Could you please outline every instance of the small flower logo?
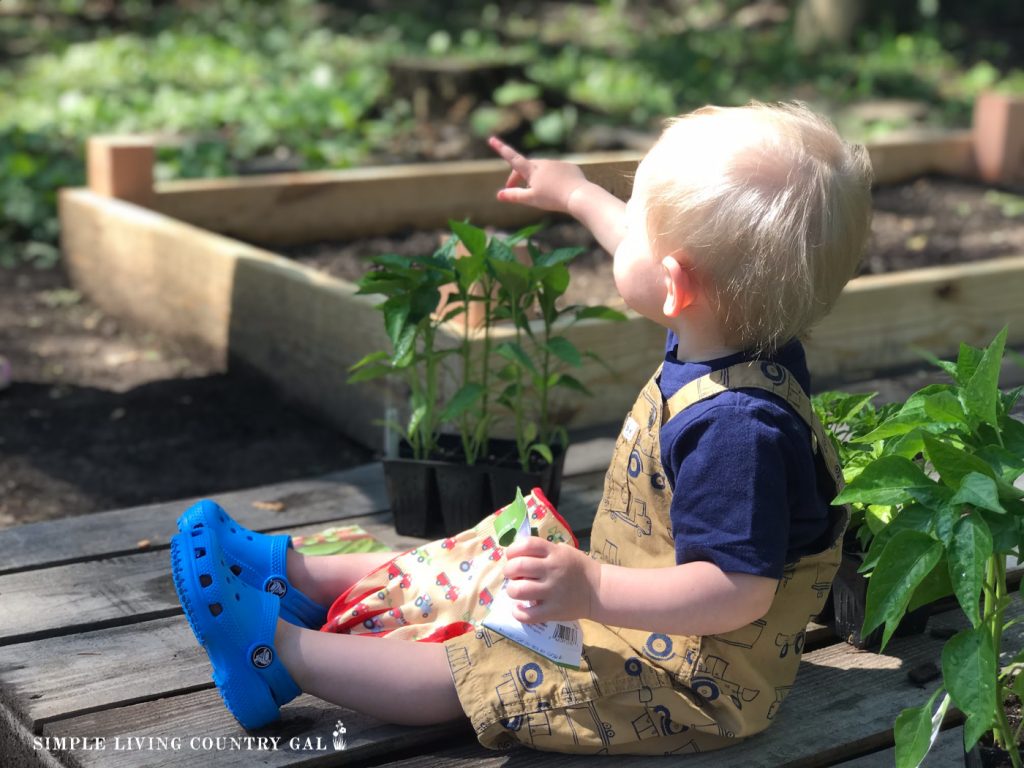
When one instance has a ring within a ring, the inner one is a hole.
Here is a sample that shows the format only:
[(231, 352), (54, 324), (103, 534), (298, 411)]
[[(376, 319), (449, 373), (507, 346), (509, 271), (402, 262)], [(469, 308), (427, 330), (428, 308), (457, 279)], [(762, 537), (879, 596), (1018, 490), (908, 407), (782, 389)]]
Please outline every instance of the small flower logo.
[(332, 732), (334, 751), (342, 751), (346, 749), (347, 745), (346, 736), (347, 730), (342, 721), (338, 720), (334, 731)]

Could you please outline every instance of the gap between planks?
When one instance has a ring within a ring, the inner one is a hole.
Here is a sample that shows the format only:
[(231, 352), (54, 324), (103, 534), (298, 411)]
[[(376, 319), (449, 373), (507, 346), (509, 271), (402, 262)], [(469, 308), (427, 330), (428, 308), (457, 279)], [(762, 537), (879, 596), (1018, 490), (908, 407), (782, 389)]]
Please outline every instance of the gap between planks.
[[(687, 768), (738, 766), (745, 768), (815, 768), (891, 746), (891, 727), (900, 709), (922, 703), (932, 688), (918, 689), (906, 679), (906, 669), (939, 658), (944, 641), (927, 635), (895, 640), (884, 655), (859, 651), (841, 643), (806, 654), (794, 692), (780, 711), (778, 722), (767, 732), (721, 752), (686, 755)], [(321, 737), (338, 720), (345, 722), (353, 748), (342, 754), (334, 753), (328, 740), (326, 750), (314, 755), (274, 751), (259, 754), (261, 763), (269, 766), (320, 765), (367, 761), (409, 768), (455, 768), (470, 763), (477, 768), (571, 768), (598, 763), (593, 756), (575, 756), (520, 750), (493, 752), (471, 743), (453, 749), (444, 739), (461, 738), (458, 731), (435, 740), (431, 729), (398, 729), (413, 743), (400, 741), (380, 723), (305, 696), (282, 709), (282, 721), (259, 734)], [(194, 735), (241, 736), (245, 733), (234, 723), (213, 690), (152, 697), (148, 703), (126, 705), (117, 701), (84, 713), (48, 718), (41, 726), (43, 734), (57, 736), (190, 736)], [(152, 755), (140, 752), (112, 755), (81, 750), (72, 754), (73, 764), (83, 768), (152, 766)], [(198, 755), (186, 752), (159, 752), (161, 766), (193, 766)], [(615, 757), (615, 763), (635, 768), (664, 768), (665, 758)], [(230, 751), (217, 753), (218, 766), (251, 765), (254, 754)], [(962, 627), (965, 620), (955, 611), (932, 619), (935, 626)], [(1024, 627), (1017, 626), (1012, 633), (1014, 642), (1024, 637)], [(1011, 611), (1016, 615), (1024, 614), (1019, 600)], [(428, 744), (440, 752), (423, 755)], [(398, 761), (387, 763), (389, 753)]]
[[(200, 497), (17, 526), (0, 531), (0, 575), (88, 561), (95, 558), (130, 555), (169, 546), (170, 537), (176, 532), (174, 521), (185, 508)], [(376, 462), (316, 478), (292, 481), (231, 492), (212, 494), (244, 525), (260, 532), (286, 530), (307, 524), (330, 524), (344, 519), (384, 512), (388, 507), (381, 464)], [(571, 444), (566, 460), (565, 478), (569, 479), (607, 469), (615, 439), (599, 435)], [(284, 504), (282, 511), (253, 507), (255, 501)]]

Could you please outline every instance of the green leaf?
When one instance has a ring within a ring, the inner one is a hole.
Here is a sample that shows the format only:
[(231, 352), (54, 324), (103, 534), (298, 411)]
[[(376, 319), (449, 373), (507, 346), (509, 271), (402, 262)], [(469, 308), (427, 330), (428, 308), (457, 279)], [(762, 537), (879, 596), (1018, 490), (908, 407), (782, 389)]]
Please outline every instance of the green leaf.
[(910, 489), (925, 488), (936, 484), (926, 476), (920, 467), (908, 459), (897, 456), (884, 456), (870, 464), (855, 478), (846, 487), (842, 493), (832, 502), (836, 505), (853, 502), (881, 504), (898, 504), (912, 500)]
[(925, 359), (931, 363), (944, 371), (955, 381), (957, 381), (957, 364), (954, 362), (940, 359), (930, 351), (915, 347), (915, 351)]
[(451, 230), (458, 238), (473, 256), (481, 257), (485, 254), (487, 246), (487, 235), (485, 231), (472, 225), (467, 222), (449, 221), (449, 226)]
[(964, 727), (964, 745), (968, 748), (974, 745), (981, 736), (993, 726), (997, 712), (997, 662), (991, 634), (986, 626), (961, 631), (945, 642), (942, 653), (942, 668), (944, 682), (954, 704), (968, 717)]
[(546, 253), (539, 253), (533, 262), (538, 266), (546, 267), (558, 264), (565, 264), (571, 261), (586, 250), (584, 247), (561, 247)]
[(548, 464), (553, 464), (554, 461), (552, 451), (548, 445), (541, 443), (535, 443), (530, 446), (530, 451), (534, 452), (541, 456)]
[(520, 345), (516, 342), (506, 341), (498, 345), (495, 350), (496, 354), (510, 361), (534, 374), (538, 373), (532, 361)]
[(948, 568), (950, 579), (959, 603), (973, 626), (978, 627), (981, 622), (979, 603), (979, 596), (984, 582), (987, 560), (993, 553), (992, 535), (980, 515), (972, 514), (960, 518), (954, 526), (952, 539), (948, 548)]
[(407, 304), (395, 306), (389, 306), (384, 311), (384, 315), (385, 327), (388, 337), (391, 341), (393, 346), (397, 348), (409, 316), (409, 308)]
[(946, 439), (936, 438), (928, 434), (924, 435), (925, 452), (944, 484), (955, 489), (959, 488), (965, 476), (972, 472), (990, 476), (994, 478), (994, 472), (988, 464), (954, 445)]
[(476, 402), (480, 400), (485, 391), (483, 386), (478, 383), (471, 382), (466, 384), (453, 396), (439, 416), (440, 422), (447, 422), (456, 420), (472, 407)]
[(468, 294), (473, 284), (478, 281), (485, 272), (486, 266), (484, 259), (471, 254), (471, 255), (458, 258), (454, 261), (454, 268), (458, 276), (458, 286), (463, 293)]
[(407, 367), (412, 361), (417, 333), (416, 326), (408, 325), (402, 331), (400, 336), (395, 343), (395, 348), (391, 360), (392, 367), (400, 368)]
[(581, 320), (590, 319), (597, 319), (609, 321), (623, 321), (627, 319), (626, 315), (618, 311), (605, 306), (588, 306), (578, 310), (576, 317)]
[(940, 688), (931, 696), (927, 702), (919, 707), (904, 709), (896, 719), (894, 730), (895, 742), (895, 758), (896, 768), (918, 768), (936, 740), (951, 699), (947, 693), (933, 715), (931, 710), (938, 695), (944, 691)]
[(947, 427), (935, 421), (925, 410), (928, 398), (940, 392), (951, 391), (950, 385), (929, 385), (910, 396), (902, 406), (893, 413), (881, 417), (877, 427), (861, 437), (856, 438), (856, 442), (870, 443), (909, 432), (914, 429), (920, 429), (926, 431), (942, 431)]
[(497, 279), (503, 288), (516, 300), (530, 289), (531, 282), (529, 268), (517, 261), (503, 261), (492, 259), (490, 265)]
[(371, 366), (368, 365), (363, 367), (351, 375), (346, 379), (346, 383), (351, 384), (355, 384), (388, 376), (395, 373), (395, 369), (391, 365), (383, 366), (379, 365)]
[(354, 372), (372, 363), (388, 360), (390, 356), (388, 353), (381, 351), (376, 351), (368, 354), (355, 363), (350, 366), (348, 370)]
[(864, 626), (863, 633), (869, 633), (885, 622), (882, 644), (883, 650), (902, 617), (914, 591), (940, 559), (943, 549), (941, 544), (926, 534), (910, 530), (905, 530), (897, 533), (886, 546), (868, 583)]
[(940, 559), (915, 590), (907, 608), (908, 613), (923, 606), (954, 594), (953, 587), (950, 580), (948, 564), (944, 557)]
[(956, 367), (957, 368), (956, 379), (961, 386), (966, 386), (976, 371), (983, 357), (984, 350), (980, 349), (961, 343), (959, 348), (959, 352)]
[(969, 472), (962, 480), (959, 488), (951, 500), (951, 505), (966, 504), (997, 513), (1005, 514), (1006, 511), (999, 501), (999, 495), (995, 480), (988, 476), (975, 472)]
[(576, 347), (569, 339), (560, 336), (549, 339), (547, 347), (551, 353), (564, 362), (572, 366), (577, 367), (582, 366), (582, 359)]
[(411, 436), (415, 435), (420, 428), (426, 415), (429, 407), (425, 404), (421, 404), (412, 411), (408, 424), (407, 431), (407, 435)]
[(936, 421), (954, 424), (967, 424), (967, 417), (963, 406), (952, 391), (942, 391), (926, 397), (924, 401), (924, 409), (926, 414)]
[(1018, 457), (1024, 457), (1024, 423), (1009, 417), (1005, 417), (1001, 422), (1001, 429), (1005, 448)]
[(576, 378), (567, 374), (559, 374), (555, 386), (563, 387), (588, 396), (592, 396), (592, 392)]
[(568, 287), (570, 282), (570, 275), (569, 271), (565, 266), (557, 265), (557, 266), (546, 269), (541, 279), (545, 294), (549, 300), (553, 300), (564, 294)]
[(994, 340), (984, 351), (973, 374), (962, 389), (963, 402), (968, 416), (997, 428), (997, 404), (999, 397), (999, 377), (1008, 328), (1004, 326)]
[[(899, 532), (905, 530), (912, 530), (928, 534), (932, 526), (933, 514), (930, 510), (918, 504), (911, 503), (900, 509), (891, 519), (889, 523), (876, 534), (864, 559), (860, 572), (865, 573), (873, 569), (889, 541)], [(875, 515), (876, 505), (871, 505), (872, 515)]]

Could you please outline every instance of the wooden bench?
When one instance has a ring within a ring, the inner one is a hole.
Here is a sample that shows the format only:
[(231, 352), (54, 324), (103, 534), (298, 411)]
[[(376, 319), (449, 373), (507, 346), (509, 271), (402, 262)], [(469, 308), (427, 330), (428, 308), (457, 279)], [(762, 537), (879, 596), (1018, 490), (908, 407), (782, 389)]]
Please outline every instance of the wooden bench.
[[(177, 517), (191, 499), (0, 530), (0, 766), (133, 766), (222, 765), (309, 766), (351, 764), (453, 767), (594, 764), (600, 760), (517, 750), (496, 754), (477, 745), (467, 724), (422, 728), (392, 726), (304, 695), (285, 707), (280, 723), (248, 735), (228, 713), (211, 681), (209, 665), (183, 617), (169, 576), (168, 545)], [(799, 681), (770, 731), (725, 752), (687, 757), (687, 766), (820, 766), (852, 759), (851, 768), (891, 765), (892, 725), (901, 708), (921, 703), (936, 683), (923, 690), (908, 681), (907, 670), (939, 658), (942, 641), (930, 635), (894, 641), (884, 655), (858, 651), (836, 640), (827, 628), (812, 625)], [(245, 524), (261, 531), (315, 532), (340, 521), (359, 524), (383, 542), (401, 550), (421, 541), (397, 536), (389, 520), (380, 465), (368, 465), (318, 478), (217, 495), (218, 500)], [(588, 532), (613, 440), (599, 438), (573, 445), (568, 455), (561, 510), (576, 530)], [(957, 732), (948, 733), (927, 765), (960, 765)], [(335, 751), (332, 734), (340, 723), (345, 727), (346, 749)], [(956, 612), (932, 617), (932, 627), (954, 627)], [(668, 758), (632, 758), (628, 765), (667, 765)], [(947, 724), (957, 727), (955, 713)]]

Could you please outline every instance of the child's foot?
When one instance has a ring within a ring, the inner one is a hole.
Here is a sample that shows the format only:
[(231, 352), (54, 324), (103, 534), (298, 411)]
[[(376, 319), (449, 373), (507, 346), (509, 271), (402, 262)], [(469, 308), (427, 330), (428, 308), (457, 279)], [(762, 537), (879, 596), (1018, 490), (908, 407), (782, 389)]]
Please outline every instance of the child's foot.
[(280, 598), (282, 619), (306, 628), (320, 629), (326, 621), (327, 606), (320, 605), (291, 585), (286, 575), (287, 551), (292, 545), (290, 536), (282, 534), (274, 535), (256, 533), (238, 524), (217, 504), (209, 500), (202, 500), (185, 511), (177, 521), (177, 528), (184, 533), (197, 529), (210, 531), (223, 554), (231, 572), (245, 583)]
[(208, 655), (213, 669), (213, 678), (228, 709), (246, 729), (258, 728), (279, 719), (279, 707), (299, 695), (301, 691), (277, 656), (274, 641), (281, 605), (281, 601), (242, 582), (233, 576), (224, 556), (210, 532), (201, 527), (173, 536), (171, 543), (172, 574), (178, 596), (195, 636)]

